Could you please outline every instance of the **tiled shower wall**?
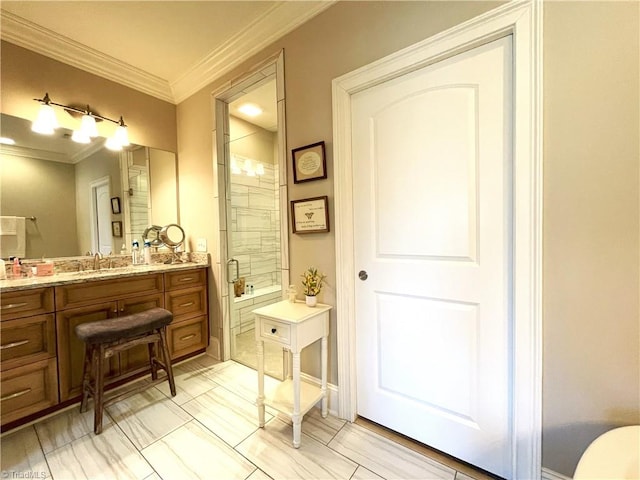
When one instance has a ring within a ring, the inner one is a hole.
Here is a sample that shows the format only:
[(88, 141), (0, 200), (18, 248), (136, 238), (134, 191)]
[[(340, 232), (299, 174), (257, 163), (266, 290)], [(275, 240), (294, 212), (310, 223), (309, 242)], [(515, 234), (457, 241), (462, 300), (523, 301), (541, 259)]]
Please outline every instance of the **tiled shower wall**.
[(231, 175), (231, 256), (240, 262), (240, 276), (245, 278), (246, 285), (253, 285), (255, 290), (281, 284), (280, 230), (278, 166), (274, 164), (276, 143), (276, 134), (234, 118), (230, 124), (232, 135), (239, 130), (238, 137), (231, 142), (231, 154), (251, 159), (255, 166), (259, 161), (264, 167), (264, 175), (247, 176), (246, 172)]

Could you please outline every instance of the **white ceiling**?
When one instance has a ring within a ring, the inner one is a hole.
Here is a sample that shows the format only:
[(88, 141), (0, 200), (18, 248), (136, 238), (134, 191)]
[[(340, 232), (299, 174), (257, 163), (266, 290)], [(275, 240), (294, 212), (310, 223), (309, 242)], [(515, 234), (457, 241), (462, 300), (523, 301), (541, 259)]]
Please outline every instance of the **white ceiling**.
[(94, 1), (15, 1), (1, 0), (1, 34), (2, 39), (173, 103), (178, 103), (276, 40), (333, 4), (335, 0), (305, 1)]

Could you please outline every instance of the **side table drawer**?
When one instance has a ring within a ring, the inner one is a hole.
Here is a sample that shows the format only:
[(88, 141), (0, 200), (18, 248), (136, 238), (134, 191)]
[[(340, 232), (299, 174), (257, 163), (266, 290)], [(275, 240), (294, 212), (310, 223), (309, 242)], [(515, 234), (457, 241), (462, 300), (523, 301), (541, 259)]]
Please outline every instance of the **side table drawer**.
[(261, 338), (268, 341), (277, 342), (285, 346), (291, 345), (291, 327), (288, 323), (280, 322), (276, 320), (256, 316), (256, 319), (259, 324), (256, 330), (259, 334)]

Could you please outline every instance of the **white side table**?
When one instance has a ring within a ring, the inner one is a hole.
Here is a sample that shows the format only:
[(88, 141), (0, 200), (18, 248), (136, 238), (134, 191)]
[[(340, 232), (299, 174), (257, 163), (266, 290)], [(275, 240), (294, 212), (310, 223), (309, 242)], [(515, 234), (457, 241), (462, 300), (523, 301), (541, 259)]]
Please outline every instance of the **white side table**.
[[(327, 418), (327, 364), (328, 360), (327, 343), (329, 328), (329, 312), (332, 307), (328, 305), (318, 304), (314, 307), (309, 307), (303, 302), (292, 303), (286, 300), (253, 310), (255, 317), (255, 333), (257, 345), (258, 380), (258, 395), (257, 402), (260, 428), (265, 426), (265, 404), (291, 417), (293, 424), (293, 445), (296, 449), (300, 446), (302, 417), (321, 399), (322, 417)], [(285, 380), (266, 396), (264, 390), (264, 341), (277, 344), (289, 350), (292, 355), (292, 378)], [(321, 339), (321, 387), (300, 380), (300, 354), (303, 348), (318, 340)]]

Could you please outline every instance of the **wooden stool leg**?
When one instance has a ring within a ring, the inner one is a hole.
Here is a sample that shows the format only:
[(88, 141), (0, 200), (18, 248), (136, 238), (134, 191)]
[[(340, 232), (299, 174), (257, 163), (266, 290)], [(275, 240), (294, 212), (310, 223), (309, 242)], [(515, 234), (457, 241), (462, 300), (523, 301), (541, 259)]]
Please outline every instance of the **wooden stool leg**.
[(94, 412), (94, 433), (99, 435), (102, 431), (103, 409), (103, 394), (104, 386), (105, 364), (105, 345), (99, 345), (96, 350), (98, 355), (95, 372)]
[(94, 349), (93, 345), (85, 344), (85, 354), (83, 374), (82, 399), (80, 409), (80, 413), (86, 412), (88, 407), (88, 399), (90, 391), (91, 385), (91, 376), (93, 371), (94, 355)]
[(164, 327), (159, 329), (160, 339), (161, 339), (160, 343), (163, 359), (165, 370), (166, 371), (170, 387), (171, 395), (176, 397), (176, 390), (174, 378), (171, 363), (168, 347), (166, 333), (166, 327)]
[(151, 370), (151, 374), (152, 380), (156, 380), (158, 378), (157, 371), (158, 366), (156, 358), (155, 347), (155, 342), (154, 342), (146, 344), (148, 345), (149, 361)]

